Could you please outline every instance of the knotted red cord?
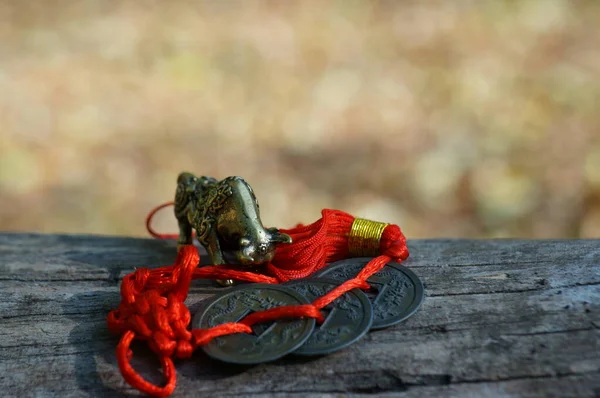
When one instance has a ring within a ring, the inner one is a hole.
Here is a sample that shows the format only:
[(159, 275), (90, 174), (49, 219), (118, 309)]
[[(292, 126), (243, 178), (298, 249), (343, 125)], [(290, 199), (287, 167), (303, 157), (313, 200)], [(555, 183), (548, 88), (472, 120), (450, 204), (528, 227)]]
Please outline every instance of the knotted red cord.
[[(357, 275), (308, 305), (284, 306), (253, 313), (236, 323), (227, 323), (208, 329), (186, 330), (192, 318), (184, 302), (187, 296), (191, 280), (204, 278), (213, 279), (225, 279), (274, 284), (308, 276), (329, 263), (349, 257), (348, 236), (355, 218), (341, 211), (326, 209), (322, 211), (322, 218), (312, 224), (281, 231), (290, 235), (294, 243), (279, 246), (273, 261), (265, 265), (270, 276), (239, 270), (237, 266), (211, 266), (199, 268), (200, 258), (198, 251), (193, 245), (182, 246), (173, 265), (154, 269), (138, 268), (135, 272), (124, 277), (121, 286), (122, 299), (118, 309), (109, 312), (107, 320), (109, 330), (122, 335), (117, 351), (117, 360), (124, 379), (135, 388), (149, 395), (161, 397), (169, 396), (176, 387), (176, 373), (171, 357), (185, 358), (191, 356), (195, 349), (210, 342), (213, 338), (236, 333), (252, 333), (251, 325), (286, 318), (314, 318), (319, 322), (324, 321), (320, 310), (348, 291), (355, 288), (368, 289), (367, 279), (391, 261), (401, 262), (409, 256), (405, 237), (397, 225), (387, 225), (381, 235), (379, 250), (381, 255), (371, 260)], [(162, 388), (143, 379), (130, 364), (132, 353), (129, 347), (134, 338), (146, 340), (150, 348), (159, 355), (167, 383)], [(157, 211), (173, 203), (168, 203), (158, 207), (150, 213), (146, 221), (147, 228), (152, 236), (163, 239), (173, 239), (178, 235), (157, 234), (151, 227), (151, 219)]]

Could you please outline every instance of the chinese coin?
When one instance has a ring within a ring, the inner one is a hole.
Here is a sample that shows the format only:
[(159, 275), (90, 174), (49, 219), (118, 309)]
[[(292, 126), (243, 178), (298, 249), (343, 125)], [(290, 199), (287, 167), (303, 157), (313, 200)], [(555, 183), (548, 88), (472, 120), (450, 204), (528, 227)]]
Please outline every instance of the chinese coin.
[[(202, 348), (211, 357), (226, 362), (238, 364), (256, 364), (275, 360), (299, 348), (310, 336), (314, 328), (315, 320), (311, 318), (304, 319), (288, 319), (252, 325), (253, 334), (239, 333), (215, 338)], [(192, 324), (194, 328), (210, 328), (227, 322), (238, 322), (251, 313), (286, 305), (296, 305), (309, 304), (308, 300), (300, 294), (289, 288), (277, 285), (263, 284), (248, 284), (233, 288), (215, 297), (204, 305), (194, 317)]]
[[(293, 353), (299, 355), (325, 355), (343, 349), (360, 339), (369, 331), (373, 321), (373, 310), (369, 298), (358, 288), (347, 292), (321, 310), (325, 316), (325, 320), (321, 325), (317, 325), (308, 340), (298, 349)], [(284, 285), (301, 294), (312, 302), (340, 285), (340, 281), (323, 278), (296, 279)]]
[[(379, 329), (391, 326), (401, 322), (411, 316), (418, 310), (424, 299), (424, 289), (421, 281), (414, 272), (398, 264), (390, 262), (383, 267), (380, 271), (370, 277), (367, 281), (372, 288), (367, 294), (371, 300), (374, 314), (374, 319), (371, 329)], [(350, 279), (356, 276), (372, 258), (352, 258), (335, 262), (315, 273), (313, 277), (325, 277), (343, 281)]]

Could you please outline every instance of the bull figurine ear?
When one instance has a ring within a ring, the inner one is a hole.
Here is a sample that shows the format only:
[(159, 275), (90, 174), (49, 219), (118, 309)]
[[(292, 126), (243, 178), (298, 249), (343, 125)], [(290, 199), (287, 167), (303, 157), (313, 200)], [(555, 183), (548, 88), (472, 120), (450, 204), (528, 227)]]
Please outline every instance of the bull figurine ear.
[(272, 242), (277, 244), (278, 243), (283, 243), (288, 244), (292, 243), (292, 237), (287, 234), (278, 232), (273, 233), (271, 239)]
[(188, 184), (192, 181), (196, 179), (196, 177), (194, 174), (187, 172), (182, 172), (178, 175), (177, 182), (178, 184), (182, 184), (182, 183), (187, 185)]

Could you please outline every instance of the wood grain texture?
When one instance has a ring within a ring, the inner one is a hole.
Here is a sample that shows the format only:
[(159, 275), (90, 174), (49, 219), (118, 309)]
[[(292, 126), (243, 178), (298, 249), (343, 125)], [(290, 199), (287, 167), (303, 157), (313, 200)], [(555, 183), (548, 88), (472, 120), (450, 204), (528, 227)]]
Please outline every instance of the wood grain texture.
[[(292, 396), (387, 395), (410, 397), (600, 397), (600, 241), (504, 241), (428, 240), (410, 242), (411, 258), (404, 264), (412, 268), (424, 282), (427, 297), (420, 311), (401, 325), (371, 333), (346, 350), (324, 357), (308, 359), (289, 356), (278, 361), (251, 367), (238, 367), (211, 360), (199, 350), (191, 359), (177, 361), (178, 384), (174, 396)], [(174, 260), (175, 242), (113, 237), (18, 234), (0, 234), (0, 387), (2, 396), (120, 396), (139, 395), (124, 382), (116, 365), (115, 350), (118, 339), (107, 331), (105, 320), (108, 312), (119, 304), (119, 280), (136, 267), (169, 265)], [(133, 364), (149, 380), (160, 383), (162, 379), (156, 357), (141, 343), (135, 343)], [(203, 299), (219, 290), (209, 281), (194, 281), (187, 303), (193, 313)]]

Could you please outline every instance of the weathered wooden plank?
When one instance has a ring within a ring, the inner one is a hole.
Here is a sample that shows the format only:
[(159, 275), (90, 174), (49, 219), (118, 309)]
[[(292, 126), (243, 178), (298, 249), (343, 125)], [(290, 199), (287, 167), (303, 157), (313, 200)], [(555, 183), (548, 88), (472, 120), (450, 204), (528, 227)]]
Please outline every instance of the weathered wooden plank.
[[(252, 367), (238, 367), (215, 362), (199, 352), (190, 359), (177, 362), (178, 384), (174, 397), (209, 393), (219, 395), (273, 395), (400, 394), (404, 396), (598, 396), (600, 392), (600, 241), (489, 241), (440, 240), (410, 242), (411, 256), (405, 265), (413, 267), (425, 283), (427, 297), (421, 310), (406, 322), (391, 328), (371, 333), (348, 349), (325, 357), (301, 360), (290, 356), (276, 362)], [(0, 234), (0, 385), (7, 396), (103, 396), (135, 393), (121, 379), (114, 356), (117, 338), (107, 333), (105, 315), (119, 304), (119, 280), (135, 267), (167, 265), (173, 261), (175, 247), (174, 242), (112, 237)], [(134, 364), (149, 380), (162, 381), (156, 359), (141, 342), (135, 346)], [(196, 281), (186, 302), (193, 312), (202, 300), (219, 289), (207, 281)]]

